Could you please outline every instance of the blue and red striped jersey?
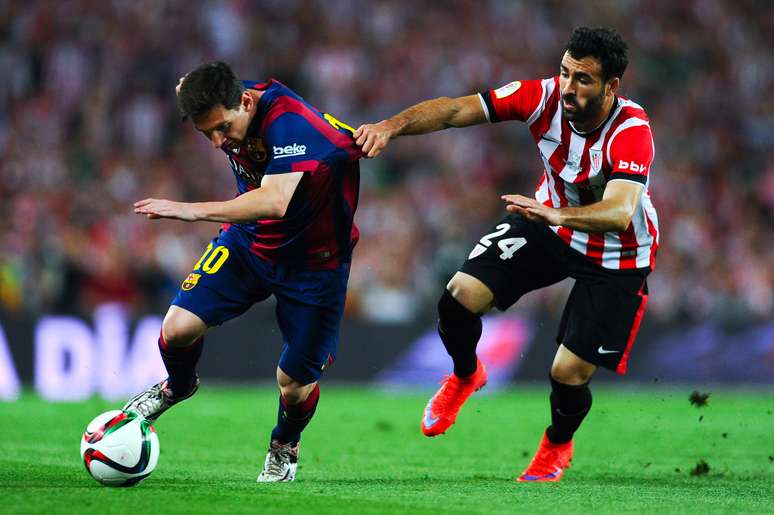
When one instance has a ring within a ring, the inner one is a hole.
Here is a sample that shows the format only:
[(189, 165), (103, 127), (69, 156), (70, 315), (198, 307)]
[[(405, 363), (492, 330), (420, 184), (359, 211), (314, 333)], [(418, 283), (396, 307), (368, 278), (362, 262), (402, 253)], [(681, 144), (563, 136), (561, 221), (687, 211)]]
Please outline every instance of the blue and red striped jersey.
[(263, 91), (256, 113), (241, 147), (237, 149), (222, 147), (228, 158), (236, 178), (239, 195), (259, 187), (264, 174), (304, 172), (283, 219), (259, 220), (253, 223), (224, 224), (223, 229), (259, 256), (269, 262), (309, 269), (335, 269), (342, 263), (350, 261), (353, 249), (360, 236), (353, 220), (358, 201), (360, 148), (355, 145), (351, 128), (313, 107), (297, 94), (278, 81), (271, 79), (263, 84), (245, 80), (245, 87)]

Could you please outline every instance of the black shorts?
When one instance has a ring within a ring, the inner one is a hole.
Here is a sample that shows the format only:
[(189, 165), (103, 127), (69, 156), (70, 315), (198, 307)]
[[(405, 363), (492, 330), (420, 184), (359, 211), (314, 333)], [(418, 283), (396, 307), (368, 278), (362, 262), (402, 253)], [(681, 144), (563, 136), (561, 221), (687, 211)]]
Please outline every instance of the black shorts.
[(503, 311), (509, 308), (524, 294), (556, 283), (568, 277), (576, 279), (564, 310), (557, 337), (557, 344), (563, 344), (582, 359), (625, 375), (629, 354), (647, 302), (647, 287), (646, 278), (651, 269), (612, 270), (601, 267), (567, 245), (548, 227), (530, 222), (519, 215), (507, 215), (490, 232), (479, 240), (460, 271), (479, 279), (494, 293), (494, 306)]

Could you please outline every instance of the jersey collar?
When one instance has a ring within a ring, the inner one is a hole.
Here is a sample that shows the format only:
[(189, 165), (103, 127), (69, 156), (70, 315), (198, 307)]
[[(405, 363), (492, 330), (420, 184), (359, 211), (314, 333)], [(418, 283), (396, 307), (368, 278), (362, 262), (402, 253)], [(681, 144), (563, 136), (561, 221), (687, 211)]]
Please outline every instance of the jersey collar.
[(256, 107), (256, 112), (248, 128), (247, 136), (252, 137), (258, 136), (262, 121), (267, 111), (273, 100), (272, 95), (268, 94), (267, 93), (270, 88), (279, 82), (273, 78), (269, 78), (269, 79), (261, 83), (253, 81), (243, 81), (246, 89), (253, 89), (266, 92), (260, 98)]
[(616, 96), (612, 105), (609, 113), (606, 119), (602, 122), (596, 127), (588, 131), (580, 131), (576, 129), (573, 125), (571, 121), (567, 121), (570, 128), (574, 133), (582, 137), (586, 137), (592, 134), (596, 131), (603, 127), (608, 123), (615, 113), (617, 109), (618, 105), (618, 97)]

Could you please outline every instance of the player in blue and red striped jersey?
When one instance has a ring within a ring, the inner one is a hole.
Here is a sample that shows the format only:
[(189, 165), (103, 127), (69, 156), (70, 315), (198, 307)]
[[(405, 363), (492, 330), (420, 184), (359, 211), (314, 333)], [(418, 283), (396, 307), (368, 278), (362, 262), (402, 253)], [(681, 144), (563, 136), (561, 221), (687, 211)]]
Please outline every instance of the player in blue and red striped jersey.
[(291, 90), (274, 79), (261, 84), (239, 80), (226, 63), (205, 63), (181, 79), (177, 89), (179, 110), (226, 156), (236, 177), (239, 195), (228, 201), (189, 203), (149, 198), (135, 203), (134, 211), (151, 219), (168, 218), (180, 220), (222, 222), (221, 228), (183, 283), (164, 319), (158, 345), (169, 377), (136, 396), (123, 407), (154, 420), (173, 405), (194, 395), (200, 383), (195, 368), (202, 350), (205, 331), (241, 314), (254, 304), (275, 295), (277, 319), (283, 338), (283, 348), (276, 372), (280, 392), (278, 419), (258, 482), (292, 481), (295, 477), (301, 433), (313, 416), (318, 402), (320, 374), (335, 358), (353, 247), (359, 238), (353, 219), (358, 202), (360, 149), (354, 144), (351, 128), (313, 107)]

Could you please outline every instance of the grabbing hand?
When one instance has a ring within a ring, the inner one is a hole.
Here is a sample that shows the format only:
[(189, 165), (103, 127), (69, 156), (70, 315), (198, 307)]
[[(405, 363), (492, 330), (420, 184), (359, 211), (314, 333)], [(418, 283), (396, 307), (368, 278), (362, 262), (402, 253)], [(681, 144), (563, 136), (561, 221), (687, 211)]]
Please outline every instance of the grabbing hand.
[(506, 208), (508, 212), (520, 214), (532, 222), (542, 223), (546, 225), (553, 226), (562, 225), (562, 218), (560, 210), (546, 206), (532, 198), (525, 197), (521, 195), (502, 195), (501, 198), (508, 203)]
[(355, 132), (353, 136), (356, 140), (356, 144), (362, 147), (362, 150), (366, 157), (371, 158), (378, 156), (387, 145), (394, 135), (394, 130), (391, 123), (387, 120), (374, 124), (361, 125)]
[(148, 198), (134, 203), (134, 213), (146, 215), (148, 219), (153, 219), (168, 218), (191, 222), (198, 220), (194, 209), (193, 204), (189, 203), (172, 201), (164, 199), (158, 199)]

